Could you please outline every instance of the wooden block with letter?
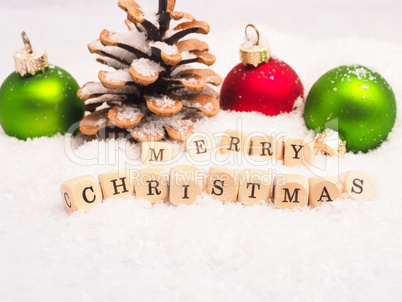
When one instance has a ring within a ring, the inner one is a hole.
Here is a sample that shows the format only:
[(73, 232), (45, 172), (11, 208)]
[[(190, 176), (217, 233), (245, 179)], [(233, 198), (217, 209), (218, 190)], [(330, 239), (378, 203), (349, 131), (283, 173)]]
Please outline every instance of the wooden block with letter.
[(215, 141), (212, 135), (208, 133), (198, 132), (197, 132), (188, 136), (185, 143), (186, 147), (186, 152), (192, 157), (208, 156), (215, 147)]
[(308, 202), (309, 190), (309, 186), (308, 179), (305, 177), (300, 175), (286, 174), (281, 174), (276, 176), (274, 181), (273, 196), (273, 200), (275, 207), (285, 209), (293, 209), (297, 207), (302, 207), (307, 206)]
[(203, 191), (203, 172), (199, 169), (193, 166), (185, 165), (173, 167), (170, 171), (170, 191), (169, 195), (171, 203), (175, 205), (182, 205), (180, 204), (188, 205), (193, 204), (196, 200), (198, 196), (202, 195)]
[(291, 167), (300, 165), (304, 165), (310, 167), (312, 164), (314, 157), (314, 141), (308, 142), (304, 141), (301, 139), (287, 139), (285, 143), (284, 156), (284, 165)]
[(277, 139), (277, 159), (280, 160), (284, 161), (284, 156), (285, 140), (285, 136), (278, 136)]
[(376, 196), (377, 186), (377, 182), (376, 178), (372, 175), (368, 173), (360, 171), (349, 171), (345, 174), (344, 187), (343, 192), (348, 193), (350, 198), (354, 200), (370, 200)]
[(324, 203), (331, 202), (340, 198), (341, 198), (341, 185), (338, 177), (309, 177), (309, 205), (313, 208), (320, 206)]
[(210, 195), (216, 199), (221, 201), (225, 203), (228, 202), (233, 202), (237, 201), (238, 192), (239, 186), (239, 180), (238, 173), (234, 170), (217, 167), (210, 167), (209, 172), (207, 179), (206, 189), (206, 193)]
[(284, 137), (276, 138), (273, 136), (256, 136), (252, 139), (250, 151), (250, 155), (257, 155), (264, 156), (270, 159), (272, 158), (277, 159), (283, 159), (283, 147)]
[(134, 172), (134, 180), (136, 196), (143, 199), (147, 200), (152, 203), (155, 203), (159, 201), (163, 201), (167, 199), (169, 195), (169, 186), (168, 182), (169, 178), (167, 174), (164, 169), (158, 168), (149, 168), (147, 169), (138, 170)]
[(142, 145), (141, 158), (143, 163), (146, 164), (151, 164), (156, 162), (167, 161), (172, 159), (172, 149), (170, 145), (166, 143), (160, 142), (143, 142)]
[(266, 171), (253, 169), (247, 169), (241, 171), (240, 175), (239, 188), (238, 200), (245, 205), (251, 205), (262, 204), (266, 203), (269, 199), (271, 195), (271, 184), (270, 175)]
[(73, 212), (79, 210), (88, 210), (98, 204), (102, 202), (102, 192), (99, 184), (96, 178), (90, 175), (78, 177), (67, 181), (63, 182), (60, 188), (63, 201), (68, 211)]
[(98, 175), (99, 182), (103, 193), (103, 199), (112, 198), (119, 198), (131, 195), (133, 195), (134, 191), (133, 179), (131, 173), (129, 169), (119, 170), (106, 173)]
[(246, 154), (249, 154), (250, 146), (252, 138), (248, 133), (234, 130), (226, 130), (222, 138), (221, 143), (221, 153), (225, 154), (233, 152), (238, 152)]

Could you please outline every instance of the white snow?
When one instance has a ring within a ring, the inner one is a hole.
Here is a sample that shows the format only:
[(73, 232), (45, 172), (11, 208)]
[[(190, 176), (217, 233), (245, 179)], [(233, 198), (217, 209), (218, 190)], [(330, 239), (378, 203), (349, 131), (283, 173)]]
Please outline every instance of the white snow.
[[(145, 19), (147, 20), (159, 29), (158, 17), (156, 8), (153, 7), (143, 6), (141, 8), (144, 14)], [(144, 4), (147, 5), (149, 4)]]
[(147, 42), (147, 38), (145, 34), (141, 32), (139, 32), (135, 27), (133, 30), (127, 31), (117, 32), (110, 35), (111, 39), (123, 44), (125, 44), (133, 47), (134, 48), (139, 50), (146, 54), (151, 55), (151, 50)]
[(132, 86), (126, 85), (120, 88), (112, 89), (108, 89), (103, 86), (100, 82), (89, 82), (91, 83), (86, 83), (84, 87), (83, 85), (82, 93), (86, 95), (98, 94), (115, 93), (123, 93), (121, 94), (128, 93), (135, 94), (138, 92), (136, 87)]
[(134, 127), (133, 129), (129, 129), (129, 131), (134, 132), (142, 137), (147, 136), (157, 136), (155, 137), (162, 135), (165, 131), (163, 125), (163, 121), (160, 119), (155, 115), (150, 115), (143, 118), (138, 126)]
[[(137, 57), (132, 53), (126, 50), (119, 47), (109, 46), (103, 46), (103, 44), (98, 40), (96, 40), (90, 43), (93, 47), (94, 47), (105, 52), (110, 54), (125, 61), (126, 62), (130, 62)], [(108, 57), (102, 56), (103, 59), (109, 59)]]
[(163, 71), (164, 71), (164, 69), (161, 65), (154, 61), (144, 58), (140, 58), (142, 59), (137, 59), (132, 62), (131, 66), (140, 74), (146, 77), (153, 76)]
[(164, 95), (161, 97), (152, 97), (154, 96), (149, 97), (150, 102), (151, 101), (157, 106), (164, 109), (175, 106), (176, 105), (176, 101), (168, 96)]
[[(140, 145), (133, 145), (123, 140), (103, 142), (93, 141), (80, 146), (63, 136), (22, 141), (7, 136), (0, 130), (0, 298), (2, 302), (31, 301), (251, 301), (400, 301), (402, 294), (402, 229), (401, 172), (402, 126), (400, 116), (402, 89), (400, 74), (402, 68), (401, 3), (390, 0), (380, 2), (372, 0), (306, 1), (276, 1), (256, 0), (246, 6), (243, 1), (207, 1), (202, 2), (177, 0), (177, 10), (192, 13), (197, 19), (209, 22), (211, 27), (210, 35), (193, 35), (208, 43), (217, 60), (212, 69), (223, 77), (239, 62), (238, 49), (244, 38), (244, 27), (252, 21), (270, 41), (272, 53), (285, 61), (297, 71), (308, 93), (312, 85), (322, 74), (335, 67), (347, 64), (361, 64), (377, 71), (389, 82), (398, 100), (398, 121), (388, 140), (378, 149), (365, 154), (348, 154), (341, 160), (316, 157), (313, 170), (262, 163), (260, 158), (217, 155), (212, 163), (191, 160), (183, 151), (183, 144), (172, 143), (177, 160), (173, 164), (194, 164), (206, 171), (211, 164), (234, 168), (263, 168), (275, 172), (307, 175), (334, 175), (354, 169), (367, 171), (376, 175), (379, 186), (378, 197), (369, 202), (342, 200), (316, 210), (283, 211), (267, 206), (244, 207), (239, 204), (223, 205), (204, 195), (195, 206), (177, 207), (164, 204), (151, 205), (134, 197), (124, 200), (109, 200), (90, 211), (70, 215), (65, 211), (59, 191), (61, 182), (82, 175), (95, 175), (127, 166), (132, 169), (147, 168), (139, 163)], [(39, 0), (34, 2), (23, 0), (16, 2), (6, 1), (0, 5), (0, 22), (3, 40), (8, 42), (0, 50), (1, 69), (0, 82), (14, 70), (13, 53), (24, 46), (19, 35), (25, 29), (33, 45), (45, 45), (51, 63), (64, 68), (76, 78), (81, 85), (88, 81), (97, 81), (98, 72), (102, 67), (85, 47), (104, 28), (123, 32), (125, 13), (117, 7), (117, 1)], [(197, 124), (198, 130), (215, 133), (217, 143), (224, 130), (239, 127), (242, 131), (286, 134), (290, 137), (302, 138), (308, 134), (299, 108), (297, 112), (268, 118), (259, 114), (222, 112), (213, 118), (203, 120)], [(139, 5), (157, 6), (157, 1), (138, 1)]]
[(164, 52), (165, 54), (170, 55), (174, 55), (178, 53), (178, 48), (174, 45), (169, 45), (163, 42), (159, 41), (155, 42), (151, 42), (150, 44), (151, 48), (152, 46), (157, 48)]
[(143, 116), (145, 111), (144, 109), (139, 107), (140, 106), (132, 105), (123, 105), (118, 107), (117, 106), (118, 111), (118, 115), (117, 116), (120, 121), (128, 121), (126, 120), (134, 121), (138, 119), (142, 114)]
[(121, 69), (111, 72), (107, 72), (105, 76), (107, 80), (114, 83), (127, 82), (132, 82), (133, 80), (130, 75), (128, 71), (128, 69)]
[(188, 60), (193, 59), (197, 57), (196, 55), (188, 51), (183, 51), (182, 54), (182, 60)]

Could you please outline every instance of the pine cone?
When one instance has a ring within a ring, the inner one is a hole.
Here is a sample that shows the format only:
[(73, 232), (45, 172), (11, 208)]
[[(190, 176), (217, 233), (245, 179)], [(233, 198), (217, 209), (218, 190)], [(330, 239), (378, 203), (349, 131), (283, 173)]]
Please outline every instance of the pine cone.
[[(209, 66), (215, 62), (215, 56), (208, 52), (209, 47), (206, 43), (196, 39), (181, 40), (191, 33), (208, 34), (210, 26), (205, 22), (196, 20), (189, 14), (181, 12), (174, 12), (175, 0), (159, 0), (159, 7), (156, 14), (145, 14), (135, 0), (120, 0), (118, 4), (127, 14), (126, 24), (129, 32), (113, 33), (107, 30), (102, 31), (99, 39), (88, 45), (90, 52), (101, 56), (96, 60), (115, 69), (112, 71), (99, 71), (99, 82), (89, 82), (79, 89), (78, 96), (85, 101), (84, 110), (91, 112), (80, 123), (80, 132), (85, 135), (95, 135), (102, 129), (112, 126), (127, 130), (138, 141), (160, 141), (165, 135), (165, 130), (171, 139), (181, 141), (195, 130), (193, 122), (203, 116), (212, 117), (219, 113), (220, 109), (218, 93), (207, 84), (219, 86), (223, 80), (211, 69), (198, 69), (191, 63), (199, 63)], [(172, 22), (179, 24), (170, 29)]]

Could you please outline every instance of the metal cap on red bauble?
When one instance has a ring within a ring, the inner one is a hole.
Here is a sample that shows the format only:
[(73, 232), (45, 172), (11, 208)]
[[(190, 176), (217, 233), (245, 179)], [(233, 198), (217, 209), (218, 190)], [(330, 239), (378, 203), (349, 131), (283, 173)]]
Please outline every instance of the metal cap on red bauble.
[(273, 116), (292, 111), (296, 100), (303, 97), (304, 89), (301, 81), (295, 71), (286, 63), (274, 57), (272, 57), (268, 45), (259, 45), (259, 33), (257, 29), (254, 25), (250, 24), (246, 26), (246, 37), (248, 28), (253, 28), (257, 34), (257, 42), (253, 44), (248, 41), (240, 46), (240, 57), (242, 62), (233, 68), (224, 80), (221, 91), (221, 109), (248, 112), (259, 112), (269, 116)]

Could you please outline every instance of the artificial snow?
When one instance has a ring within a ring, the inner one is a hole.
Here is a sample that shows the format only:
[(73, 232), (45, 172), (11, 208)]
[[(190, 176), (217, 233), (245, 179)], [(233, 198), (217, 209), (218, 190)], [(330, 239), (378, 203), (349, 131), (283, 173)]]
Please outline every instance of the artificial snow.
[(127, 45), (139, 50), (144, 53), (148, 55), (151, 55), (151, 50), (148, 43), (147, 37), (144, 33), (139, 31), (135, 28), (134, 29), (127, 31), (115, 33), (111, 33), (110, 36), (111, 39), (123, 44)]
[[(217, 60), (211, 68), (223, 78), (239, 62), (238, 49), (243, 40), (245, 26), (251, 22), (269, 38), (272, 52), (293, 67), (300, 77), (307, 93), (317, 79), (332, 68), (347, 64), (361, 64), (380, 73), (391, 84), (398, 101), (398, 119), (393, 131), (381, 147), (366, 154), (347, 154), (341, 159), (330, 159), (320, 155), (314, 159), (313, 169), (285, 167), (281, 162), (271, 164), (258, 157), (216, 154), (210, 160), (189, 158), (182, 143), (169, 142), (173, 147), (175, 160), (162, 167), (167, 169), (178, 164), (193, 164), (205, 171), (212, 165), (238, 169), (247, 168), (269, 169), (270, 173), (285, 173), (306, 175), (337, 175), (353, 169), (366, 171), (376, 175), (378, 182), (378, 197), (369, 202), (341, 200), (314, 210), (306, 209), (290, 211), (278, 210), (269, 205), (245, 207), (238, 203), (223, 205), (204, 194), (195, 205), (178, 207), (161, 203), (154, 205), (136, 198), (109, 200), (87, 212), (80, 211), (70, 215), (63, 204), (59, 189), (63, 181), (82, 175), (94, 175), (126, 167), (133, 169), (147, 168), (140, 163), (140, 145), (121, 140), (82, 142), (62, 136), (21, 141), (0, 133), (0, 296), (1, 302), (30, 301), (237, 301), (400, 301), (402, 296), (402, 239), (401, 160), (402, 138), (401, 109), (402, 83), (399, 76), (402, 69), (401, 3), (389, 0), (379, 1), (350, 0), (328, 1), (276, 1), (256, 0), (246, 5), (241, 1), (191, 1), (177, 0), (177, 10), (191, 13), (199, 20), (210, 22), (210, 35), (193, 35), (208, 43)], [(24, 46), (19, 36), (24, 28), (32, 43), (46, 47), (50, 62), (70, 72), (81, 85), (89, 81), (97, 81), (98, 71), (103, 68), (85, 47), (104, 28), (119, 31), (127, 30), (124, 24), (125, 13), (117, 7), (117, 1), (96, 1), (25, 0), (17, 2), (4, 1), (0, 5), (0, 20), (3, 40), (8, 42), (0, 48), (1, 67), (0, 78), (1, 83), (14, 69), (13, 53)], [(197, 125), (198, 130), (213, 133), (217, 144), (226, 128), (265, 134), (284, 134), (292, 138), (304, 138), (309, 133), (304, 124), (301, 104), (295, 112), (274, 117), (251, 113), (238, 113), (222, 111), (215, 117), (201, 120)], [(158, 1), (137, 0), (140, 5), (156, 6)]]
[(133, 80), (130, 75), (128, 69), (121, 69), (113, 72), (108, 72), (105, 74), (105, 78), (109, 81), (113, 83), (130, 82), (134, 81)]
[(161, 65), (154, 61), (145, 58), (141, 58), (139, 59), (133, 60), (132, 64), (131, 65), (136, 71), (137, 72), (145, 77), (148, 77), (153, 76), (163, 71), (164, 71), (164, 69)]
[(99, 82), (89, 82), (85, 84), (81, 90), (82, 94), (86, 95), (103, 94), (109, 93), (126, 94), (124, 93), (131, 94), (135, 94), (138, 92), (136, 87), (127, 85), (120, 87), (121, 88), (111, 89), (106, 88)]
[[(125, 61), (126, 62), (130, 62), (136, 58), (136, 57), (133, 53), (126, 50), (122, 48), (113, 46), (105, 46), (99, 41), (101, 40), (96, 40), (90, 43), (90, 44), (97, 49), (98, 49), (115, 57)], [(106, 59), (113, 60), (117, 62), (119, 62), (111, 58), (102, 55), (102, 59)]]
[(165, 109), (176, 105), (176, 100), (173, 99), (168, 96), (164, 95), (162, 96), (157, 97), (155, 96), (151, 96), (150, 95), (149, 100), (153, 102), (157, 107)]
[(160, 120), (156, 115), (145, 116), (141, 121), (140, 124), (134, 128), (130, 129), (130, 131), (131, 131), (142, 137), (149, 136), (153, 136), (157, 137), (161, 135), (165, 132), (162, 122), (161, 118)]
[(174, 55), (178, 53), (178, 49), (177, 46), (173, 45), (169, 45), (163, 42), (159, 41), (155, 42), (151, 42), (150, 45), (152, 47), (158, 48), (159, 49), (165, 53), (165, 54), (170, 55)]
[(183, 51), (182, 54), (182, 60), (190, 60), (198, 57), (194, 54), (188, 51)]
[(118, 120), (123, 121), (134, 121), (138, 119), (139, 117), (144, 115), (145, 111), (144, 109), (134, 105), (123, 105), (118, 107), (117, 108), (118, 112), (117, 116)]

